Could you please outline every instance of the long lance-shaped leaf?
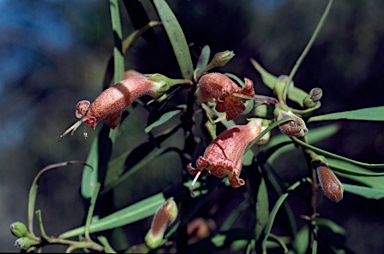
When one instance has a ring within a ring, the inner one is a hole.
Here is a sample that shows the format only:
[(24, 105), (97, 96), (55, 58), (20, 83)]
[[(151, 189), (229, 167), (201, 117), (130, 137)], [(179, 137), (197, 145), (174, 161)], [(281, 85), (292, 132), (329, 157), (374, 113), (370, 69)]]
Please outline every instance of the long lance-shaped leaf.
[(148, 24), (137, 30), (133, 31), (127, 38), (126, 37), (122, 43), (122, 49), (123, 55), (127, 53), (127, 52), (142, 35), (151, 28), (157, 26), (162, 25), (162, 23), (157, 21), (150, 21)]
[(344, 161), (361, 166), (369, 168), (384, 168), (384, 163), (380, 164), (371, 164), (358, 161), (345, 157), (326, 151), (311, 145), (300, 140), (294, 137), (292, 137), (292, 140), (296, 143), (303, 147), (307, 148), (319, 154)]
[(271, 212), (267, 223), (264, 232), (264, 237), (262, 243), (262, 247), (263, 253), (267, 253), (267, 240), (271, 232), (272, 227), (277, 213), (281, 206), (289, 195), (291, 191), (295, 190), (295, 189), (303, 183), (308, 181), (310, 179), (305, 178), (290, 186), (285, 193), (280, 196), (276, 203)]
[(208, 64), (210, 56), (210, 47), (207, 45), (205, 45), (202, 49), (196, 67), (196, 74), (198, 74), (205, 69), (205, 68)]
[(169, 151), (173, 151), (172, 148), (163, 148), (159, 149), (155, 150), (157, 151), (152, 152), (142, 160), (133, 166), (130, 170), (126, 172), (122, 175), (115, 181), (112, 182), (106, 186), (105, 187), (101, 192), (101, 194), (105, 194), (106, 193), (129, 178), (130, 176), (157, 158), (163, 154)]
[[(162, 193), (160, 193), (140, 201), (132, 205), (127, 207), (107, 216), (96, 221), (91, 224), (89, 228), (89, 233), (93, 233), (107, 230), (123, 226), (137, 221), (148, 217), (154, 214), (160, 205), (166, 201)], [(80, 236), (84, 233), (85, 227), (83, 226), (78, 228), (68, 231), (58, 237), (64, 239), (73, 237)]]
[[(127, 37), (126, 37), (122, 43), (122, 52), (124, 56), (128, 51), (141, 36), (149, 29), (155, 26), (163, 24), (161, 22), (155, 21), (150, 21), (148, 24), (141, 28), (133, 32)], [(109, 87), (110, 84), (114, 75), (114, 55), (111, 55), (111, 56), (108, 62), (106, 71), (104, 76), (103, 85), (103, 90)]]
[(35, 205), (39, 183), (40, 177), (41, 179), (42, 174), (49, 170), (70, 165), (83, 165), (88, 166), (92, 168), (91, 166), (84, 162), (80, 161), (67, 161), (69, 162), (64, 162), (52, 164), (46, 167), (39, 171), (39, 172), (35, 177), (29, 192), (28, 214), (28, 224), (29, 232), (34, 235), (33, 230), (33, 219), (34, 215)]
[(374, 172), (356, 165), (342, 161), (329, 158), (326, 159), (330, 168), (339, 176), (356, 181), (372, 188), (384, 190), (384, 175), (383, 177), (384, 172)]
[(153, 2), (157, 10), (159, 16), (162, 22), (172, 46), (174, 52), (178, 63), (181, 70), (182, 75), (184, 79), (191, 79), (193, 74), (193, 66), (188, 45), (184, 34), (180, 25), (171, 9), (167, 3), (163, 0), (154, 0)]
[(347, 163), (343, 161), (335, 160), (331, 159), (327, 159), (328, 164), (333, 170), (346, 174), (358, 176), (367, 177), (380, 177), (384, 176), (384, 172), (375, 172), (364, 169), (357, 166), (353, 164)]
[(333, 120), (352, 120), (373, 121), (384, 121), (384, 106), (379, 106), (381, 107), (374, 107), (361, 109), (342, 112), (339, 112), (322, 115), (316, 116), (309, 118), (308, 122), (322, 121)]
[(150, 132), (156, 127), (160, 126), (165, 123), (166, 123), (172, 118), (182, 112), (186, 107), (186, 105), (179, 105), (175, 107), (176, 109), (165, 112), (160, 116), (160, 118), (153, 122), (144, 129), (145, 133), (149, 133)]
[[(139, 29), (149, 22), (150, 22), (150, 20), (147, 12), (144, 6), (143, 5), (143, 1), (139, 0), (123, 0), (122, 2), (124, 3), (125, 7), (134, 29)], [(156, 38), (156, 36), (153, 30), (148, 30), (143, 34), (143, 38), (149, 42), (150, 43), (151, 43), (155, 42)]]
[[(266, 86), (272, 90), (274, 90), (275, 86), (277, 82), (277, 77), (273, 75), (264, 69), (257, 61), (252, 58), (250, 58), (250, 60), (255, 69), (258, 71), (261, 76), (263, 82)], [(293, 101), (297, 103), (301, 106), (303, 106), (303, 99), (309, 94), (299, 88), (294, 86), (291, 86), (290, 90), (289, 88), (288, 98)]]
[(112, 27), (114, 35), (114, 83), (117, 83), (123, 79), (124, 75), (124, 62), (122, 46), (122, 32), (120, 16), (119, 9), (118, 0), (110, 0), (110, 8)]
[(257, 197), (256, 213), (255, 234), (255, 240), (257, 241), (262, 234), (264, 227), (268, 221), (269, 211), (269, 207), (268, 192), (266, 184), (264, 178), (261, 178), (260, 186), (259, 187)]
[(344, 191), (345, 191), (364, 197), (370, 199), (376, 199), (376, 200), (384, 198), (384, 190), (375, 189), (373, 188), (355, 185), (349, 184), (343, 184)]

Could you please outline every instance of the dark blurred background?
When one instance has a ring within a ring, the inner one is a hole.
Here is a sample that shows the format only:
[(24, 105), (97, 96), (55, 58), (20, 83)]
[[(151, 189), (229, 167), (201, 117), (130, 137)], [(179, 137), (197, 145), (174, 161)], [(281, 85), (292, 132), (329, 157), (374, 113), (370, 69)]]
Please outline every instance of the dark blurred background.
[[(102, 81), (108, 60), (113, 50), (113, 42), (108, 1), (92, 0), (75, 0), (59, 1), (55, 0), (21, 1), (0, 0), (0, 132), (0, 251), (18, 252), (13, 246), (15, 239), (9, 232), (9, 225), (15, 221), (27, 221), (27, 209), (28, 191), (35, 175), (42, 168), (50, 164), (68, 160), (85, 160), (92, 140), (84, 141), (81, 134), (82, 128), (72, 137), (68, 136), (58, 144), (57, 139), (62, 132), (75, 121), (74, 110), (76, 103), (82, 99), (93, 100), (102, 89)], [(181, 24), (195, 58), (203, 45), (209, 45), (213, 53), (226, 50), (233, 50), (237, 56), (220, 71), (233, 73), (241, 77), (248, 77), (255, 81), (257, 93), (272, 95), (262, 84), (259, 76), (248, 60), (253, 57), (274, 75), (288, 74), (307, 43), (328, 1), (310, 0), (240, 0), (236, 1), (228, 0), (180, 0), (169, 2)], [(366, 1), (362, 0), (346, 1), (338, 0), (334, 5), (320, 35), (294, 78), (295, 84), (307, 92), (316, 85), (324, 90), (322, 106), (315, 114), (335, 112), (384, 105), (384, 90), (382, 72), (384, 65), (384, 2), (379, 0)], [(384, 225), (383, 212), (384, 206), (383, 201), (368, 200), (346, 193), (343, 201), (338, 204), (320, 200), (319, 211), (323, 217), (333, 219), (347, 230), (347, 245), (357, 253), (383, 253), (382, 229)], [(79, 225), (82, 221), (83, 209), (79, 193), (82, 171), (76, 166), (50, 172), (41, 179), (38, 204), (50, 234), (55, 235)], [(342, 120), (339, 133), (317, 145), (332, 152), (366, 162), (379, 163), (384, 161), (384, 147), (383, 123), (348, 122)], [(141, 38), (126, 55), (126, 69), (135, 69), (144, 73), (159, 72), (172, 77), (181, 77), (169, 44), (161, 28), (155, 28), (155, 40), (147, 41)], [(134, 30), (123, 4), (120, 5), (124, 37)], [(158, 20), (150, 2), (142, 1), (151, 19)], [(88, 130), (90, 137), (94, 137), (98, 131)], [(322, 125), (313, 123), (309, 128)]]

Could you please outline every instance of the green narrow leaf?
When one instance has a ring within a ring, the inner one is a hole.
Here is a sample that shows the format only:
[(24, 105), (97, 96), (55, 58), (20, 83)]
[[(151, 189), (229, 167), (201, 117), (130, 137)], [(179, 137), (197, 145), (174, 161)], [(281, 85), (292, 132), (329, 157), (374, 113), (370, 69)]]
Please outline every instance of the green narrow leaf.
[(135, 173), (163, 154), (167, 152), (176, 151), (169, 147), (165, 148), (157, 149), (148, 154), (148, 155), (133, 166), (130, 170), (126, 172), (118, 178), (114, 180), (104, 187), (104, 188), (101, 193), (102, 194), (103, 194), (109, 191), (128, 179), (131, 175)]
[(172, 46), (184, 79), (191, 79), (193, 74), (193, 66), (188, 45), (184, 34), (181, 27), (174, 14), (167, 3), (163, 0), (154, 0), (153, 2), (157, 10), (159, 16), (162, 22)]
[(335, 171), (335, 173), (339, 176), (349, 179), (350, 179), (363, 184), (367, 186), (369, 186), (373, 188), (384, 190), (384, 177), (368, 177), (352, 175), (339, 172)]
[[(122, 43), (122, 51), (124, 56), (127, 52), (134, 44), (140, 37), (144, 35), (146, 31), (151, 28), (158, 25), (161, 25), (161, 22), (154, 21), (150, 21), (148, 24), (141, 28), (133, 32), (127, 37), (126, 37)], [(111, 55), (111, 56), (108, 62), (103, 81), (103, 90), (107, 89), (109, 87), (112, 80), (114, 76), (114, 55)]]
[(110, 159), (112, 152), (112, 145), (115, 138), (110, 138), (111, 134), (114, 134), (107, 125), (103, 125), (97, 137), (95, 137), (92, 143), (90, 151), (86, 162), (94, 169), (92, 171), (87, 169), (86, 168), (83, 172), (81, 190), (81, 194), (84, 199), (89, 199), (93, 196), (95, 186), (98, 182), (102, 183), (104, 181), (105, 177), (108, 167), (108, 163)]
[[(123, 0), (125, 7), (134, 29), (139, 29), (145, 25), (150, 21), (149, 17), (141, 1), (139, 0)], [(152, 29), (147, 31), (143, 34), (143, 38), (147, 40), (147, 41), (151, 43), (155, 41), (155, 34), (153, 30)]]
[(384, 176), (384, 172), (375, 172), (359, 167), (356, 165), (352, 164), (342, 161), (330, 159), (327, 159), (329, 165), (333, 170), (346, 174), (358, 176), (373, 177), (380, 177)]
[(94, 187), (96, 186), (98, 178), (98, 138), (100, 137), (95, 137), (91, 145), (90, 151), (87, 158), (86, 163), (91, 166), (93, 169), (92, 171), (90, 168), (84, 168), (82, 177), (81, 190), (81, 194), (84, 199), (89, 199), (91, 198), (93, 193), (94, 193)]
[(346, 236), (346, 230), (339, 225), (332, 221), (328, 219), (322, 218), (316, 218), (316, 225), (320, 227), (325, 227), (331, 229), (334, 233), (339, 234), (343, 236)]
[(122, 47), (123, 55), (127, 53), (127, 52), (142, 35), (151, 28), (157, 26), (161, 25), (163, 23), (156, 21), (149, 21), (148, 24), (137, 30), (133, 31), (127, 38), (126, 37), (122, 43)]
[(161, 115), (161, 117), (156, 121), (151, 124), (145, 128), (145, 132), (148, 133), (154, 128), (159, 126), (165, 123), (170, 120), (170, 119), (178, 114), (184, 109), (186, 108), (186, 105), (180, 105), (176, 107), (180, 109), (177, 110), (173, 110), (165, 113)]
[(251, 58), (250, 59), (250, 60), (255, 69), (258, 71), (261, 76), (263, 82), (266, 86), (272, 90), (273, 90), (275, 85), (277, 81), (277, 77), (273, 75), (264, 69), (255, 59)]
[(364, 197), (370, 199), (376, 199), (376, 200), (384, 198), (384, 190), (375, 189), (368, 187), (360, 186), (349, 184), (343, 184), (344, 190), (345, 191)]
[[(107, 216), (96, 221), (91, 224), (89, 228), (89, 233), (93, 233), (107, 230), (123, 226), (140, 220), (148, 217), (154, 214), (160, 205), (166, 201), (162, 193), (160, 193), (140, 201), (132, 205), (127, 207)], [(85, 228), (84, 226), (68, 231), (58, 237), (63, 239), (68, 238), (79, 236), (83, 234)]]
[(226, 218), (224, 222), (223, 222), (219, 231), (225, 231), (230, 230), (237, 219), (249, 206), (249, 201), (248, 199), (244, 199), (238, 206), (234, 207), (232, 211)]
[(256, 213), (255, 237), (256, 242), (261, 236), (265, 226), (267, 223), (269, 215), (269, 208), (268, 193), (264, 178), (262, 178), (261, 181), (258, 192), (257, 196)]
[(292, 253), (303, 254), (305, 254), (309, 244), (308, 238), (309, 232), (308, 225), (306, 225), (302, 227), (296, 235), (294, 240), (293, 244), (295, 248), (295, 252), (292, 251)]
[[(250, 58), (250, 60), (255, 69), (258, 71), (261, 76), (263, 82), (266, 86), (272, 90), (274, 90), (275, 85), (277, 82), (277, 77), (271, 74), (264, 69), (257, 61), (252, 58)], [(289, 89), (288, 98), (293, 101), (297, 103), (301, 106), (303, 106), (303, 99), (309, 94), (304, 91), (294, 86)]]
[(361, 166), (369, 168), (384, 168), (384, 163), (378, 164), (371, 164), (358, 161), (345, 157), (329, 152), (311, 145), (298, 139), (294, 137), (292, 137), (292, 140), (296, 143), (317, 153), (322, 155), (341, 160), (347, 162), (355, 164)]
[(119, 9), (118, 0), (110, 0), (110, 8), (111, 18), (112, 28), (114, 35), (114, 82), (115, 84), (122, 80), (124, 76), (124, 61), (122, 47), (122, 32), (120, 16)]
[(211, 51), (209, 46), (207, 45), (205, 45), (202, 49), (196, 66), (197, 74), (198, 75), (201, 71), (205, 69), (205, 68), (208, 64), (210, 56)]
[(309, 118), (308, 122), (322, 121), (331, 120), (341, 120), (339, 119), (348, 120), (352, 120), (373, 121), (384, 121), (384, 106), (379, 106), (381, 107), (374, 107), (355, 110), (349, 111), (332, 113), (318, 116), (316, 116)]
[(267, 240), (271, 232), (272, 227), (276, 216), (281, 206), (289, 195), (291, 191), (295, 190), (295, 189), (303, 183), (308, 181), (309, 180), (305, 178), (295, 183), (289, 187), (285, 193), (280, 196), (275, 205), (270, 213), (267, 224), (266, 225), (264, 231), (264, 237), (262, 243), (262, 247), (263, 253), (267, 253)]

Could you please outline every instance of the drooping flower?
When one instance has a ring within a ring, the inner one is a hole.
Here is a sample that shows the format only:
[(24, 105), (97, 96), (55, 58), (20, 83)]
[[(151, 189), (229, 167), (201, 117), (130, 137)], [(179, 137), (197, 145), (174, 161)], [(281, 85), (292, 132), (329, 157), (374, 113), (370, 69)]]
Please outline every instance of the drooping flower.
[(197, 174), (192, 184), (190, 190), (193, 197), (193, 188), (194, 184), (201, 173), (205, 169), (211, 174), (220, 178), (227, 176), (231, 185), (236, 188), (245, 184), (244, 180), (239, 177), (242, 167), (242, 161), (243, 155), (248, 144), (256, 138), (262, 131), (262, 119), (253, 119), (246, 125), (240, 125), (234, 126), (226, 130), (214, 139), (205, 151), (204, 156), (199, 157), (196, 162), (196, 168), (192, 167), (191, 162), (187, 167), (189, 173), (193, 175)]
[(253, 98), (255, 94), (253, 83), (250, 79), (245, 78), (245, 84), (243, 88), (239, 86), (233, 81), (225, 75), (218, 73), (210, 73), (201, 77), (199, 81), (198, 88), (196, 92), (197, 99), (198, 103), (217, 100), (217, 103), (215, 109), (219, 112), (226, 112), (226, 120), (232, 120), (239, 116), (245, 109), (245, 102)]
[[(134, 71), (125, 73), (126, 78), (101, 93), (92, 104), (88, 100), (83, 100), (77, 103), (75, 115), (80, 120), (64, 132), (60, 137), (59, 141), (69, 132), (73, 133), (83, 122), (93, 128), (95, 128), (97, 123), (102, 120), (112, 129), (116, 128), (120, 122), (120, 116), (122, 111), (134, 101), (142, 96), (147, 95), (156, 98), (168, 91), (171, 86), (178, 84), (192, 84), (190, 80), (170, 79), (160, 74), (155, 74), (146, 76)], [(86, 133), (84, 135), (86, 138)]]

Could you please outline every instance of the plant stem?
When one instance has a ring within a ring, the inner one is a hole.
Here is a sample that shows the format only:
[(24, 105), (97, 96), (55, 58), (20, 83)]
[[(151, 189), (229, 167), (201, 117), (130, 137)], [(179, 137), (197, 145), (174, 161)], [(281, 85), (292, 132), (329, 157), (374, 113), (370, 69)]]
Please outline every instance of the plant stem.
[(323, 14), (318, 24), (309, 41), (292, 69), (289, 76), (284, 88), (282, 98), (279, 98), (280, 102), (284, 104), (285, 104), (286, 97), (288, 92), (289, 85), (298, 69), (311, 48), (323, 25), (328, 15), (330, 9), (333, 3), (333, 0), (329, 0), (329, 1)]
[[(308, 210), (308, 218), (310, 218), (308, 222), (309, 233), (308, 236), (308, 246), (307, 253), (312, 253), (313, 247), (314, 249), (315, 236), (314, 232), (315, 228), (315, 226), (312, 222), (315, 217), (317, 213), (317, 191), (318, 187), (316, 174), (316, 170), (313, 168), (312, 163), (311, 151), (308, 149), (302, 149), (303, 153), (305, 157), (307, 163), (309, 178), (311, 179), (311, 183), (309, 186)], [(302, 141), (306, 143), (307, 143), (306, 137), (305, 136), (300, 140)]]

